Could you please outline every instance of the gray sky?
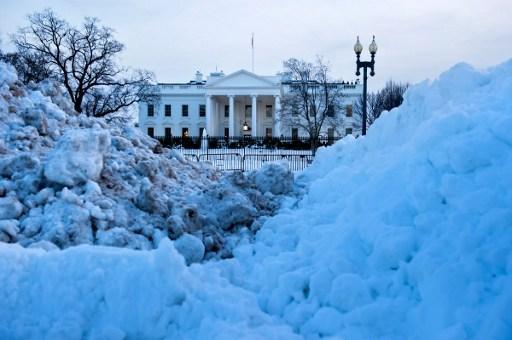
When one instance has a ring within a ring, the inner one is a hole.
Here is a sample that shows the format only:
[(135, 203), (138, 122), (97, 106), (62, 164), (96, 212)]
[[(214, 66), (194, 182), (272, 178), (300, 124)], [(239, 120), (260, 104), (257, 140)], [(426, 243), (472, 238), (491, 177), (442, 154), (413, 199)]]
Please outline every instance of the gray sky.
[(330, 62), (333, 77), (354, 80), (355, 57), (353, 50), (356, 35), (360, 35), (365, 50), (362, 57), (368, 57), (367, 47), (374, 33), (379, 47), (376, 59), (376, 76), (369, 81), (372, 90), (382, 86), (387, 79), (414, 82), (433, 77), (459, 61), (466, 61), (478, 67), (487, 67), (512, 58), (512, 0), (431, 0), (427, 1), (399, 0), (361, 0), (357, 1), (339, 0), (212, 0), (208, 1), (194, 0), (157, 0), (153, 1), (119, 0), (0, 0), (0, 34), (3, 49), (10, 49), (8, 35), (26, 23), (26, 15), (47, 7), (53, 8), (60, 16), (74, 24), (79, 24), (84, 16), (97, 16), (105, 24), (115, 29), (117, 38), (127, 46), (122, 60), (125, 65), (152, 70), (160, 82), (189, 81), (197, 69), (206, 74), (218, 68), (228, 73), (244, 68), (251, 70), (251, 57), (250, 42), (251, 32), (255, 32), (255, 73), (271, 75), (282, 69), (282, 60), (292, 57), (313, 60), (317, 54)]

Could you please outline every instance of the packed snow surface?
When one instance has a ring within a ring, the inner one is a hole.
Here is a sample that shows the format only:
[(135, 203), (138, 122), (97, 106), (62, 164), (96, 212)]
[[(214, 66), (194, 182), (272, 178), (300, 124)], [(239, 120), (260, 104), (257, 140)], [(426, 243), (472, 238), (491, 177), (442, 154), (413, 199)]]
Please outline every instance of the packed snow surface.
[[(254, 238), (242, 238), (231, 259), (194, 263), (189, 266), (175, 248), (193, 249), (201, 248), (195, 239), (186, 236), (180, 243), (163, 239), (158, 249), (141, 251), (85, 245), (58, 251), (44, 243), (37, 249), (27, 249), (11, 244), (0, 244), (0, 338), (89, 338), (93, 339), (154, 338), (302, 338), (315, 339), (323, 337), (354, 339), (512, 339), (512, 128), (512, 60), (487, 71), (478, 71), (466, 64), (458, 64), (434, 81), (421, 83), (409, 89), (403, 105), (379, 118), (364, 138), (342, 140), (330, 148), (319, 152), (312, 167), (304, 172), (299, 180), (308, 190), (297, 203), (289, 199), (277, 215), (267, 219)], [(16, 233), (17, 199), (7, 195), (0, 208), (9, 222), (0, 225), (7, 235)], [(253, 176), (266, 195), (281, 188), (279, 183), (262, 180), (263, 172)], [(21, 159), (17, 166), (31, 159)]]

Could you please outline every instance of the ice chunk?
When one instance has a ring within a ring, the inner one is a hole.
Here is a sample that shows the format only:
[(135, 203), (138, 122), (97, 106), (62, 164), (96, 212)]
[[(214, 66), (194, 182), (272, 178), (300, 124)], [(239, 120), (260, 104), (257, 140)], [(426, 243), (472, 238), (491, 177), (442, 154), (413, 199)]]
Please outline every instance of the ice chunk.
[(123, 247), (134, 249), (151, 249), (152, 247), (150, 243), (147, 238), (142, 235), (133, 233), (123, 228), (116, 227), (108, 230), (99, 230), (97, 233), (97, 244), (110, 246)]
[(321, 307), (315, 314), (301, 329), (302, 332), (307, 333), (320, 334), (324, 336), (330, 336), (334, 335), (342, 328), (343, 324), (343, 318), (341, 313), (335, 309), (330, 307)]
[(0, 220), (0, 241), (7, 242), (16, 242), (17, 240), (17, 236), (19, 232), (19, 222), (16, 220), (13, 219), (9, 220)]
[(371, 301), (369, 291), (365, 282), (358, 275), (350, 273), (346, 273), (340, 275), (333, 280), (331, 290), (329, 294), (329, 298), (330, 304), (341, 312), (345, 312), (364, 305)]
[(90, 215), (88, 210), (75, 204), (69, 203), (63, 200), (59, 200), (46, 206), (44, 210), (43, 224), (41, 232), (41, 239), (49, 241), (60, 247), (67, 247), (84, 243), (93, 244), (93, 238)]
[(42, 240), (37, 242), (31, 243), (27, 248), (42, 249), (46, 251), (50, 251), (59, 250), (59, 249), (56, 245), (51, 242), (44, 240)]
[(33, 169), (39, 167), (39, 160), (31, 154), (27, 153), (22, 153), (7, 157), (3, 157), (0, 160), (0, 175), (8, 177), (12, 176), (16, 173), (21, 173), (29, 169)]
[(193, 235), (187, 233), (184, 234), (175, 241), (174, 240), (174, 244), (179, 253), (182, 254), (188, 264), (198, 262), (202, 260), (204, 256), (205, 248), (201, 240)]
[(275, 195), (285, 194), (289, 193), (293, 190), (294, 176), (292, 172), (288, 168), (287, 164), (284, 162), (273, 162), (267, 163), (260, 169), (255, 171), (251, 174), (252, 179), (259, 190), (264, 193), (269, 192)]
[(0, 197), (0, 220), (7, 219), (16, 219), (22, 214), (23, 210), (23, 205), (19, 202), (17, 198), (12, 196), (8, 196), (6, 197)]
[(94, 180), (98, 178), (103, 167), (103, 158), (110, 145), (110, 135), (107, 130), (91, 129), (85, 129), (81, 130), (70, 130), (60, 139), (58, 144), (55, 149), (50, 152), (44, 168), (44, 175), (50, 181), (64, 185), (72, 186), (90, 180)]

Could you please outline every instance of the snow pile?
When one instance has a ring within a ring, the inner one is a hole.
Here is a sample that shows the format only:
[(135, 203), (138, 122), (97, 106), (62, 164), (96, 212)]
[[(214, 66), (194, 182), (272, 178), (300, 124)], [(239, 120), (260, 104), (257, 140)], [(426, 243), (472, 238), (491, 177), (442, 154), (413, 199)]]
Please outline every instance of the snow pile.
[[(143, 249), (156, 248), (161, 239), (168, 237), (174, 240), (184, 236), (187, 246), (180, 248), (191, 262), (212, 256), (229, 257), (236, 238), (230, 236), (239, 232), (251, 233), (260, 226), (257, 218), (276, 212), (282, 195), (292, 191), (293, 177), (290, 172), (277, 165), (269, 165), (265, 173), (284, 183), (284, 189), (274, 193), (261, 191), (253, 175), (241, 174), (224, 175), (208, 165), (189, 162), (176, 153), (166, 149), (137, 129), (126, 126), (109, 126), (103, 120), (77, 115), (61, 89), (51, 82), (45, 82), (29, 88), (22, 85), (9, 65), (0, 62), (0, 241), (20, 244), (24, 246), (40, 246), (46, 249), (63, 248), (84, 243)], [(219, 208), (215, 211), (211, 210), (212, 205)]]
[(269, 219), (258, 234), (254, 244), (238, 248), (234, 254), (244, 272), (244, 286), (256, 293), (262, 309), (290, 324), (295, 331), (307, 337), (334, 336), (350, 339), (416, 338), (429, 339), (512, 339), (512, 185), (512, 60), (486, 72), (479, 72), (465, 64), (456, 65), (432, 83), (424, 82), (410, 89), (402, 106), (388, 113), (377, 121), (365, 139), (341, 141), (331, 148), (320, 151), (312, 167), (303, 174), (309, 191), (297, 208), (287, 210)]
[(206, 271), (197, 265), (188, 268), (169, 240), (163, 240), (158, 250), (145, 251), (84, 245), (56, 251), (46, 252), (40, 249), (24, 249), (17, 245), (0, 244), (0, 302), (0, 339), (120, 339), (237, 339), (241, 338), (262, 339), (299, 339), (289, 328), (258, 309), (256, 299), (249, 293), (233, 287), (216, 273)]
[[(378, 120), (364, 139), (345, 140), (319, 152), (313, 166), (301, 177), (308, 193), (298, 202), (287, 201), (280, 213), (267, 219), (254, 238), (244, 237), (233, 253), (234, 258), (186, 266), (171, 242), (164, 238), (159, 249), (148, 251), (85, 246), (53, 251), (52, 245), (39, 240), (38, 249), (24, 249), (18, 245), (0, 244), (0, 338), (227, 338), (290, 338), (403, 339), (512, 339), (512, 101), (512, 61), (481, 73), (464, 64), (457, 65), (432, 83), (424, 82), (408, 90), (404, 104)], [(179, 234), (185, 226), (199, 231), (202, 219), (218, 224), (214, 210), (226, 217), (232, 224), (243, 223), (245, 214), (239, 215), (242, 202), (255, 202), (246, 212), (265, 207), (261, 200), (280, 190), (279, 181), (270, 181), (266, 170), (262, 174), (247, 176), (234, 175), (229, 179), (234, 186), (251, 188), (257, 184), (266, 192), (257, 199), (221, 188), (208, 190), (204, 195), (190, 195), (189, 206), (180, 206), (181, 213), (168, 218), (173, 233)], [(114, 165), (107, 152), (105, 165), (110, 171), (102, 187), (89, 179), (79, 192), (52, 187), (32, 197), (30, 201), (45, 202), (45, 213), (54, 204), (78, 205), (77, 200), (99, 195), (100, 190), (118, 192), (123, 198), (133, 191), (117, 189), (124, 185), (111, 177)], [(129, 182), (140, 188), (136, 202), (157, 212), (165, 206), (149, 190), (163, 175), (149, 171), (145, 180), (138, 177)], [(133, 175), (128, 166), (150, 169), (161, 169), (148, 165), (161, 159), (152, 154), (143, 165), (117, 160), (120, 179)], [(201, 248), (196, 239), (179, 235), (177, 244), (192, 262)], [(4, 206), (27, 208), (26, 198), (5, 194)], [(118, 228), (108, 229), (123, 241), (123, 230), (131, 231), (132, 219), (125, 217)], [(16, 234), (16, 218), (0, 225), (3, 234)], [(108, 214), (108, 209), (91, 199), (95, 207), (84, 208), (91, 214)], [(15, 164), (43, 164), (44, 159), (22, 159)], [(81, 217), (78, 212), (60, 223), (63, 228)], [(220, 203), (224, 199), (238, 208), (231, 213)], [(199, 202), (209, 202), (210, 211), (200, 214)], [(206, 249), (214, 239), (202, 238)], [(104, 229), (97, 223), (97, 236)], [(224, 224), (222, 229), (228, 231), (232, 226)]]

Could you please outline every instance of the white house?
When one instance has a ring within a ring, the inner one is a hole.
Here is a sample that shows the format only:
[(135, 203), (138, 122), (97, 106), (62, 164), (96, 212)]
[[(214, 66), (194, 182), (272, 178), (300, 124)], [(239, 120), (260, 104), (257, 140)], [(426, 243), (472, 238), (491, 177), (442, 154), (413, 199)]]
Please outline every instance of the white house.
[[(210, 74), (207, 80), (203, 80), (203, 76), (198, 70), (194, 80), (187, 83), (159, 83), (157, 91), (158, 100), (150, 103), (142, 101), (139, 105), (139, 127), (151, 136), (200, 136), (204, 134), (211, 136), (238, 136), (248, 134), (255, 136), (280, 136), (305, 135), (305, 132), (293, 127), (280, 127), (280, 99), (287, 90), (288, 84), (284, 75), (280, 74), (273, 76), (260, 76), (245, 70), (240, 70), (226, 76), (223, 72), (215, 72)], [(342, 132), (336, 132), (326, 125), (324, 133), (331, 136), (357, 133), (352, 116), (352, 104), (362, 92), (362, 85), (358, 82), (353, 83), (341, 82), (335, 84), (342, 87), (344, 112), (336, 112), (346, 116)]]

